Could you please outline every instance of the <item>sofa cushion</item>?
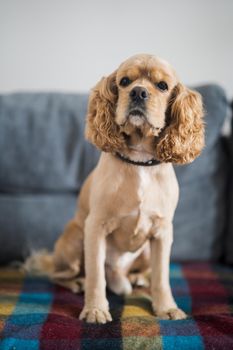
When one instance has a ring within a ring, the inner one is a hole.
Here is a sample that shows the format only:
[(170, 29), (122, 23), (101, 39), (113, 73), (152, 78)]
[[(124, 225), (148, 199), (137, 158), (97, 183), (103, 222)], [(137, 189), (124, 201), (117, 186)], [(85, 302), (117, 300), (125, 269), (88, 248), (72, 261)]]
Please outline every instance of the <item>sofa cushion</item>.
[(68, 193), (46, 194), (0, 194), (0, 264), (14, 260), (21, 260), (25, 258), (35, 250), (46, 248), (51, 250), (57, 237), (61, 234), (65, 224), (73, 217), (75, 210), (77, 199), (77, 194)]
[(0, 97), (0, 148), (1, 152), (0, 163), (0, 191), (9, 192), (30, 192), (28, 193), (43, 192), (78, 191), (86, 175), (93, 166), (98, 156), (98, 152), (94, 147), (84, 140), (84, 124), (87, 105), (87, 95), (46, 93), (21, 93), (15, 94), (4, 95)]
[(202, 94), (205, 110), (206, 138), (206, 145), (201, 155), (193, 163), (175, 168), (180, 188), (180, 196), (174, 220), (174, 243), (172, 253), (173, 259), (181, 260), (192, 259), (211, 259), (216, 260), (222, 255), (224, 242), (223, 238), (226, 221), (226, 192), (228, 164), (227, 154), (224, 143), (221, 137), (221, 130), (229, 108), (225, 93), (218, 85), (206, 85), (196, 89)]

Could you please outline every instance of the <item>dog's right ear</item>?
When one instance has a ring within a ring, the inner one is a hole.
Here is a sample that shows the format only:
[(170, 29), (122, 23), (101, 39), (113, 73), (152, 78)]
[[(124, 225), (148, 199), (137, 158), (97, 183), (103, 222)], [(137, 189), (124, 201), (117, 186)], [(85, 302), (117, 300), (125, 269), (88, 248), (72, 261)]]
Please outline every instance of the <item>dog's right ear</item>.
[(119, 151), (122, 147), (123, 149), (124, 141), (123, 137), (120, 133), (119, 126), (115, 122), (115, 113), (118, 96), (118, 91), (116, 83), (116, 71), (109, 76), (102, 78), (93, 89), (89, 98), (87, 118), (86, 128), (85, 133), (87, 139), (96, 146), (100, 149), (106, 152), (110, 152)]

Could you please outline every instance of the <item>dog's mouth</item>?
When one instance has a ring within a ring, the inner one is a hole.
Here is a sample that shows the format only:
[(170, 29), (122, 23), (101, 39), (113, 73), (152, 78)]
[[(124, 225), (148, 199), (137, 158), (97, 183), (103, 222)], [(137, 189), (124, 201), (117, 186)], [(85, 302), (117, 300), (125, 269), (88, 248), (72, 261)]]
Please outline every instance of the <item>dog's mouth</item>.
[(120, 125), (120, 129), (124, 136), (127, 135), (124, 140), (128, 141), (128, 137), (132, 136), (133, 135), (138, 138), (147, 137), (157, 137), (162, 129), (162, 127), (153, 125), (150, 121), (149, 116), (146, 111), (146, 110), (139, 107), (134, 107), (136, 108), (129, 108), (125, 116), (126, 116), (124, 121), (125, 122)]
[(129, 112), (129, 116), (138, 116), (145, 117), (145, 112), (141, 109), (137, 108), (135, 109), (131, 109)]
[(134, 108), (136, 109), (131, 109), (128, 114), (127, 118), (131, 124), (136, 125), (134, 126), (139, 126), (141, 125), (147, 120), (145, 112), (143, 110), (139, 108)]

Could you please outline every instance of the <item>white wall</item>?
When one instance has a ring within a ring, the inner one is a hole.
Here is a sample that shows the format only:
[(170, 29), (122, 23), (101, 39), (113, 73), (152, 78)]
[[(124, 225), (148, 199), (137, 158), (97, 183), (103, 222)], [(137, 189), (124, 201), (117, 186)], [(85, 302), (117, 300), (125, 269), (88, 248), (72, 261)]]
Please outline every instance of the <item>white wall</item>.
[(106, 75), (115, 69), (124, 59), (133, 54), (143, 52), (154, 53), (166, 59), (173, 64), (184, 83), (193, 84), (204, 82), (217, 82), (223, 85), (231, 98), (233, 91), (233, 0), (81, 0), (0, 0), (0, 93), (14, 90), (47, 90), (86, 91), (90, 89), (102, 75)]

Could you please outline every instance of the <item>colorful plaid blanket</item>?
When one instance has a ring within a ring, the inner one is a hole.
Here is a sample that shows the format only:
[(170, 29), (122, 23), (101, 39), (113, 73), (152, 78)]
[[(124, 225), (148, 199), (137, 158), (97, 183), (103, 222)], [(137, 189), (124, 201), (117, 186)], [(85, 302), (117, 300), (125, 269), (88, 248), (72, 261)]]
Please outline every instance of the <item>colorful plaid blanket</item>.
[(108, 293), (113, 322), (103, 325), (92, 325), (79, 321), (78, 317), (83, 305), (83, 295), (76, 295), (61, 287), (54, 285), (44, 277), (28, 276), (14, 270), (0, 269), (0, 316), (1, 350), (35, 350), (39, 349), (52, 350), (109, 350), (139, 350), (172, 349), (177, 350), (224, 349), (228, 350), (233, 349), (233, 269), (219, 265), (211, 265), (206, 263), (171, 264), (171, 283), (176, 301), (180, 307), (191, 316), (185, 320), (173, 321), (156, 319), (152, 313), (149, 289), (135, 289), (133, 296), (121, 297)]

